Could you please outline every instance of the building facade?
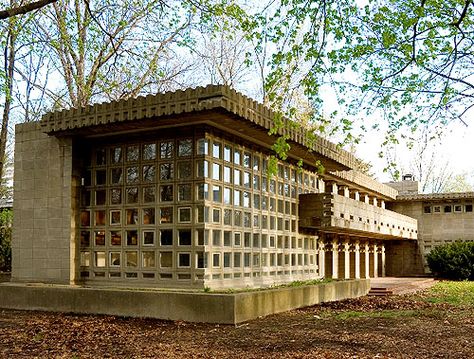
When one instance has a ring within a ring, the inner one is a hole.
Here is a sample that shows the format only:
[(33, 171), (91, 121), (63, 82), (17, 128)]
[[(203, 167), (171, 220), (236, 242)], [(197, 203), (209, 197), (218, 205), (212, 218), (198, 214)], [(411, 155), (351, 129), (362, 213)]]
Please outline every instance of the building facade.
[[(258, 103), (224, 86), (209, 86), (46, 114), (40, 122), (18, 125), (16, 129), (13, 262), (12, 280), (105, 286), (213, 289), (269, 286), (293, 281), (323, 278), (368, 278), (402, 273), (401, 267), (416, 274), (422, 261), (400, 266), (400, 259), (419, 256), (417, 215), (404, 207), (396, 189), (378, 182), (354, 170), (356, 159), (330, 142), (318, 137), (309, 139), (302, 130), (283, 125), (278, 134), (286, 136), (291, 147), (286, 160), (275, 160), (271, 147), (277, 137), (267, 134), (274, 126), (274, 114)], [(326, 168), (322, 174), (319, 170), (319, 162)], [(427, 239), (420, 248), (427, 250)]]

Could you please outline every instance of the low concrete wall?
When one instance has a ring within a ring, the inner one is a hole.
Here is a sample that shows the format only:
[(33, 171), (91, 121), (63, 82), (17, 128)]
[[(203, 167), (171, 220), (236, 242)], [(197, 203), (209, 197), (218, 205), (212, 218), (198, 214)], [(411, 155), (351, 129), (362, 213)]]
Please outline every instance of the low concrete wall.
[(32, 285), (13, 283), (6, 283), (0, 284), (0, 308), (38, 310), (95, 314), (104, 314), (131, 317), (147, 317), (163, 319), (213, 323), (234, 324), (250, 320), (258, 317), (324, 302), (357, 297), (367, 294), (370, 286), (367, 279), (338, 282), (333, 282), (319, 285), (300, 287), (275, 289), (238, 293), (207, 293), (111, 289), (101, 288), (89, 288), (55, 285)]

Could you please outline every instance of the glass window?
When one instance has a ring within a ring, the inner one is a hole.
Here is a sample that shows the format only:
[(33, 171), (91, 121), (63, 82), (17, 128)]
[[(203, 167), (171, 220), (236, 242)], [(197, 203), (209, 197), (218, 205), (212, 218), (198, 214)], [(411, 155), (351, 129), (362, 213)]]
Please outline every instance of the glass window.
[(81, 245), (81, 247), (86, 247), (90, 246), (90, 232), (88, 231), (81, 231), (80, 239)]
[(155, 209), (153, 208), (145, 208), (141, 211), (143, 211), (143, 223), (144, 225), (148, 225), (155, 224)]
[(127, 197), (127, 203), (129, 204), (138, 203), (138, 188), (136, 187), (131, 187), (126, 189)]
[(178, 266), (181, 267), (190, 267), (191, 263), (190, 262), (190, 253), (178, 253)]
[(208, 184), (198, 184), (197, 187), (197, 200), (205, 200), (209, 199), (209, 188)]
[(225, 252), (223, 256), (223, 264), (224, 268), (227, 268), (231, 267), (231, 253), (229, 252)]
[(218, 253), (214, 253), (213, 256), (213, 267), (219, 267), (220, 265), (220, 254)]
[(219, 181), (221, 180), (221, 168), (220, 164), (214, 163), (213, 164), (212, 169), (213, 167), (212, 174), (212, 179)]
[(215, 208), (212, 210), (213, 216), (213, 223), (220, 223), (220, 216), (221, 212), (220, 209)]
[(106, 170), (96, 170), (96, 185), (105, 185), (106, 183)]
[(111, 252), (110, 255), (110, 266), (115, 267), (120, 267), (121, 263), (121, 253), (119, 252)]
[(183, 208), (178, 208), (178, 222), (183, 223), (190, 223), (191, 221), (191, 209), (190, 207), (187, 207)]
[(81, 211), (80, 218), (81, 226), (90, 226), (91, 222), (90, 213), (90, 211)]
[(142, 154), (143, 160), (152, 160), (156, 159), (156, 144), (152, 143), (150, 144), (144, 144), (143, 147), (143, 152)]
[(213, 243), (212, 241), (213, 246), (221, 246), (221, 231), (219, 230), (213, 230), (212, 235), (213, 233)]
[(231, 168), (226, 166), (224, 166), (224, 170), (223, 175), (224, 182), (229, 183), (231, 183), (232, 179), (231, 178)]
[(122, 243), (122, 236), (121, 231), (111, 231), (110, 234), (110, 244), (113, 246), (120, 246)]
[(146, 203), (155, 202), (156, 198), (155, 193), (156, 192), (155, 187), (144, 187), (143, 190), (143, 202)]
[(236, 169), (234, 171), (234, 184), (236, 185), (240, 185), (241, 183), (241, 171)]
[(173, 201), (173, 185), (163, 185), (161, 186), (160, 187), (160, 198), (162, 202), (171, 201)]
[(99, 251), (101, 252), (95, 252), (95, 266), (98, 267), (105, 267), (106, 265), (106, 256), (105, 252)]
[(174, 156), (174, 145), (173, 141), (164, 141), (160, 143), (160, 158), (162, 159), (166, 159), (173, 158)]
[(122, 202), (122, 190), (118, 188), (119, 189), (111, 189), (110, 192), (110, 203), (114, 205), (115, 204), (121, 204)]
[(251, 227), (251, 215), (252, 217), (251, 213), (247, 212), (244, 212), (244, 216), (243, 219), (244, 223), (244, 227), (249, 228)]
[(225, 187), (224, 188), (224, 194), (223, 198), (224, 200), (224, 204), (229, 204), (229, 206), (232, 202), (231, 193), (232, 192), (231, 188)]
[(213, 145), (213, 149), (212, 147), (213, 152), (212, 154), (214, 158), (220, 159), (221, 157), (221, 144), (217, 142), (214, 142)]
[(209, 153), (209, 143), (207, 139), (198, 139), (197, 142), (197, 155), (208, 155)]
[(216, 202), (222, 202), (222, 187), (220, 186), (215, 186), (214, 184), (213, 189), (213, 201)]
[(155, 166), (153, 165), (145, 165), (144, 167), (143, 165), (142, 177), (144, 182), (154, 182), (155, 180)]
[(190, 139), (185, 139), (183, 140), (179, 140), (178, 143), (178, 156), (181, 157), (188, 157), (192, 155), (192, 140)]
[(224, 231), (224, 246), (228, 247), (232, 246), (231, 238), (232, 236), (232, 232), (228, 231)]
[(178, 201), (188, 201), (192, 200), (192, 185), (190, 184), (181, 184), (179, 185), (178, 186)]
[(196, 162), (197, 170), (197, 177), (203, 178), (202, 177), (208, 178), (209, 176), (209, 162), (207, 161), (198, 161)]
[(138, 224), (138, 209), (134, 208), (132, 209), (127, 209), (126, 212), (126, 224), (129, 225), (134, 225)]
[(237, 268), (241, 267), (241, 253), (234, 253), (234, 259), (233, 266)]
[(234, 211), (234, 226), (241, 226), (242, 224), (242, 212), (240, 211)]
[(174, 167), (173, 163), (163, 163), (161, 164), (160, 165), (160, 180), (164, 181), (168, 180), (172, 180), (174, 177)]
[(181, 179), (188, 179), (192, 178), (192, 162), (190, 161), (184, 161), (182, 162), (178, 162), (177, 167), (178, 165), (178, 178)]
[(106, 164), (106, 150), (102, 148), (96, 150), (96, 165), (100, 166)]
[(224, 225), (232, 225), (232, 211), (233, 210), (225, 208), (227, 209), (224, 209), (224, 215), (223, 219)]
[(241, 198), (241, 191), (237, 190), (234, 190), (234, 199), (233, 197), (234, 202), (234, 206), (240, 206), (241, 202), (240, 204)]
[(99, 226), (101, 225), (105, 225), (105, 211), (103, 210), (97, 210), (99, 211), (95, 211), (95, 224)]
[(178, 232), (178, 242), (180, 246), (189, 246), (192, 244), (191, 231), (190, 229), (179, 229)]
[(241, 154), (240, 150), (237, 150), (237, 148), (234, 152), (234, 162), (236, 165), (240, 165), (241, 163)]
[(164, 229), (160, 230), (160, 242), (162, 246), (168, 246), (173, 245), (173, 230), (171, 229)]
[(83, 266), (90, 266), (90, 252), (88, 251), (84, 252), (81, 252), (80, 257), (80, 265)]
[(173, 267), (172, 266), (172, 262), (173, 264), (172, 257), (172, 252), (160, 252), (160, 267), (165, 268)]
[(224, 148), (224, 160), (228, 162), (231, 162), (232, 150), (230, 146), (229, 145), (225, 145)]
[(97, 190), (96, 192), (95, 190), (96, 198), (96, 205), (105, 205), (106, 201), (106, 190)]
[(142, 254), (142, 266), (145, 268), (151, 268), (155, 267), (155, 252), (153, 251), (143, 251)]
[(127, 154), (126, 158), (128, 162), (135, 162), (139, 160), (139, 147), (138, 145), (134, 145), (132, 146), (128, 146), (127, 149)]
[(128, 167), (127, 170), (127, 183), (137, 183), (139, 180), (139, 176), (138, 167), (134, 166), (135, 167)]
[(250, 153), (246, 152), (244, 152), (243, 159), (243, 166), (247, 168), (250, 168), (251, 164), (251, 157)]
[(143, 234), (143, 244), (147, 246), (151, 246), (155, 244), (155, 232), (153, 231), (144, 231)]
[(197, 252), (196, 255), (196, 267), (199, 268), (206, 268), (207, 266), (207, 254), (206, 254), (202, 252)]
[(110, 159), (112, 164), (118, 164), (122, 162), (122, 156), (123, 156), (121, 147), (114, 147), (110, 149)]
[(245, 191), (243, 193), (243, 206), (247, 208), (250, 208), (250, 193)]
[(169, 223), (173, 223), (173, 207), (161, 207), (160, 210), (160, 223), (163, 224)]
[(243, 175), (243, 186), (247, 188), (251, 188), (251, 174), (247, 172), (244, 172)]
[(131, 246), (134, 245), (138, 245), (138, 234), (137, 230), (128, 230), (127, 229), (126, 234), (127, 245)]
[(95, 241), (95, 245), (97, 246), (101, 246), (105, 245), (105, 231), (95, 231), (94, 233)]
[(234, 234), (234, 246), (239, 247), (241, 246), (241, 233), (237, 232), (235, 233)]

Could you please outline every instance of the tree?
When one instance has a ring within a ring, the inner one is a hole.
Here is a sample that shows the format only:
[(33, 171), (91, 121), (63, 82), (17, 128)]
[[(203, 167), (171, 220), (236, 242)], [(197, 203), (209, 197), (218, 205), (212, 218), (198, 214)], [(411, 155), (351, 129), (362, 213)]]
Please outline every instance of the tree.
[(0, 20), (2, 20), (19, 15), (25, 14), (43, 7), (57, 1), (58, 0), (42, 0), (26, 4), (21, 4), (11, 3), (10, 9), (0, 10)]

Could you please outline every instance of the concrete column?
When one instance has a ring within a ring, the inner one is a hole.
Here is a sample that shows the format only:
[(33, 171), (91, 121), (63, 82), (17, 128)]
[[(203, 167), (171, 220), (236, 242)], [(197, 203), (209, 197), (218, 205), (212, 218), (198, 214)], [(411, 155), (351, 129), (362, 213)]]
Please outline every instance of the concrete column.
[(355, 190), (354, 192), (353, 190), (353, 199), (357, 201), (360, 201), (360, 194), (359, 192)]
[(377, 206), (377, 199), (378, 198), (374, 197), (372, 199), (372, 203), (376, 208)]
[(325, 191), (325, 184), (324, 180), (321, 179), (317, 179), (318, 183), (319, 194), (320, 193), (324, 193)]
[(345, 279), (349, 279), (350, 277), (350, 264), (351, 266), (350, 259), (350, 250), (349, 252), (350, 247), (349, 240), (346, 240), (344, 243), (344, 277)]
[(360, 279), (360, 242), (357, 240), (355, 243), (355, 277), (356, 279)]
[(338, 263), (339, 258), (338, 247), (338, 240), (336, 239), (335, 238), (332, 242), (332, 278), (334, 279), (338, 279), (338, 269), (339, 261)]
[(367, 241), (364, 246), (365, 246), (364, 251), (365, 249), (365, 278), (370, 278), (370, 257), (369, 248), (369, 244)]
[(376, 278), (378, 277), (378, 250), (376, 242), (374, 245), (374, 270), (373, 277)]
[(326, 273), (325, 266), (325, 244), (323, 240), (319, 240), (321, 241), (318, 241), (318, 248), (319, 254), (318, 252), (319, 260), (319, 274), (321, 277), (325, 277), (325, 271)]
[(384, 244), (382, 244), (381, 251), (381, 258), (382, 264), (381, 262), (382, 270), (382, 277), (385, 277), (385, 248)]
[(385, 209), (385, 201), (384, 200), (380, 200), (380, 207), (383, 209)]

